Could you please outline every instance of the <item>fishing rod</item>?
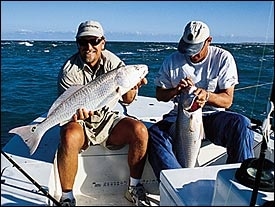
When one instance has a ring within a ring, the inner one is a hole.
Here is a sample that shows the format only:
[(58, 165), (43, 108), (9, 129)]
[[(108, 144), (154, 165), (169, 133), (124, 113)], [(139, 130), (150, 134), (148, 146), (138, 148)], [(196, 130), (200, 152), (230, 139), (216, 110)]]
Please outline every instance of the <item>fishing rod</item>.
[(265, 154), (268, 147), (267, 145), (269, 141), (270, 129), (271, 128), (270, 123), (270, 116), (273, 111), (274, 111), (274, 107), (273, 102), (269, 101), (267, 107), (267, 117), (263, 123), (262, 129), (263, 141), (262, 140), (260, 155), (257, 161), (257, 169), (256, 174), (253, 191), (252, 194), (250, 204), (250, 206), (255, 206), (257, 198), (259, 188), (261, 180), (262, 172), (264, 167), (265, 161)]
[[(270, 99), (274, 106), (275, 104), (275, 88), (274, 84), (275, 78), (275, 72), (274, 74), (273, 81), (273, 85), (271, 93), (271, 98)], [(273, 131), (275, 131), (275, 125), (274, 127), (275, 123), (275, 109), (272, 113), (272, 116), (273, 118), (271, 126)]]
[(59, 202), (53, 197), (39, 184), (28, 174), (10, 157), (2, 150), (1, 151), (1, 152), (15, 167), (25, 176), (41, 191), (44, 195), (54, 202), (55, 205), (60, 206), (61, 206), (60, 202)]

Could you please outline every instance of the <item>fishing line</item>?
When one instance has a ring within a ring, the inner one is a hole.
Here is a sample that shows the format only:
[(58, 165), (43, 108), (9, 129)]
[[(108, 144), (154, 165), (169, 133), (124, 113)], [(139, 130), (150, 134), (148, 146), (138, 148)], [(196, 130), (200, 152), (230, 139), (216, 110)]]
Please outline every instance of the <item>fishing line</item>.
[(273, 84), (273, 82), (269, 82), (269, 83), (260, 84), (256, 85), (248, 86), (240, 88), (236, 88), (235, 91), (237, 91), (251, 88), (255, 88), (256, 86), (256, 88), (260, 86), (269, 85)]
[[(242, 88), (236, 89), (239, 90), (256, 87), (252, 108), (251, 114), (250, 117), (254, 116), (253, 115), (253, 111), (259, 86), (267, 85), (271, 83), (259, 84), (262, 70), (263, 68), (264, 57), (266, 49), (267, 41), (268, 37), (268, 33), (270, 26), (271, 19), (273, 7), (273, 1), (271, 4), (268, 22), (266, 33), (264, 46), (263, 48), (262, 57), (260, 60), (261, 63), (259, 71), (258, 76), (257, 84), (253, 86), (250, 86)], [(261, 165), (259, 164), (257, 171), (256, 180), (255, 178), (254, 188), (252, 193), (250, 202), (250, 206), (255, 206), (256, 203), (259, 186), (262, 172), (263, 164), (264, 163), (266, 146), (264, 145), (265, 143), (264, 139), (261, 147), (260, 157), (259, 159), (259, 163), (261, 163)], [(227, 198), (226, 196), (225, 204), (227, 204), (230, 196), (229, 191), (230, 193), (232, 186), (232, 182), (231, 184), (228, 193)]]
[(230, 204), (231, 200), (229, 200), (232, 189), (233, 184), (232, 181), (233, 181), (235, 176), (233, 175), (231, 178), (231, 180), (229, 188), (227, 194), (226, 199), (224, 203), (224, 206), (230, 206)]
[[(267, 28), (265, 36), (264, 46), (262, 54), (262, 57), (260, 61), (261, 62), (259, 71), (258, 76), (257, 85), (259, 85), (261, 74), (263, 68), (264, 56), (265, 54), (268, 37), (268, 33), (270, 30), (271, 19), (272, 20), (273, 20), (272, 16), (274, 5), (273, 7), (273, 2), (271, 2), (270, 12), (269, 13), (269, 17), (268, 21)], [(258, 92), (258, 88), (257, 86), (255, 91), (254, 98), (254, 99), (252, 103), (253, 105), (252, 104), (252, 109), (250, 117), (253, 117), (253, 112), (255, 111), (253, 111), (256, 99)]]
[(28, 174), (10, 157), (2, 150), (1, 151), (1, 152), (15, 167), (25, 176), (41, 191), (44, 195), (54, 202), (57, 206), (61, 206), (60, 202), (59, 202), (53, 197), (39, 184)]

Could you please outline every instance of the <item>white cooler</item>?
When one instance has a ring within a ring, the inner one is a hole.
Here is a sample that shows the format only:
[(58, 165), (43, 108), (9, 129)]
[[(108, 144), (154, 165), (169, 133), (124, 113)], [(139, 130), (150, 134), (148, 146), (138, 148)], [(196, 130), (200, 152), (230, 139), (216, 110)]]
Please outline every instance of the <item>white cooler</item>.
[[(253, 190), (238, 183), (235, 178), (235, 172), (240, 167), (240, 163), (236, 164), (230, 164), (202, 167), (178, 169), (162, 170), (160, 177), (160, 206), (209, 206), (213, 205), (224, 206), (232, 206), (236, 205), (243, 206), (249, 206)], [(267, 201), (274, 200), (274, 193), (259, 191), (257, 199), (256, 205), (262, 205)]]

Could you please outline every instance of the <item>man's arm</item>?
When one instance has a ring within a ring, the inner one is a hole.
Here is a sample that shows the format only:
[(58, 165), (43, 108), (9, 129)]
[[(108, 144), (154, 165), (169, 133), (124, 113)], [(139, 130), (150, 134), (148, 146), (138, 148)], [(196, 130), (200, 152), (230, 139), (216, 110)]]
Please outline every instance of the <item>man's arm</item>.
[[(205, 103), (207, 101), (208, 104), (217, 107), (228, 108), (232, 105), (233, 101), (234, 91), (234, 86), (229, 87), (231, 88), (221, 90), (221, 91), (217, 93), (209, 92), (205, 91), (204, 89), (198, 88), (194, 93), (198, 95), (198, 100), (204, 100)], [(207, 99), (209, 100), (206, 100)]]
[(178, 95), (180, 91), (177, 88), (165, 89), (158, 86), (156, 88), (156, 97), (158, 101), (162, 101), (167, 102), (169, 101), (177, 95)]
[[(217, 93), (206, 91), (207, 90), (201, 88), (197, 88), (194, 92), (198, 97), (196, 101), (200, 107), (203, 107), (206, 102), (210, 105), (217, 107), (228, 108), (232, 105), (233, 101), (234, 91), (235, 86), (231, 86), (230, 88), (222, 90), (221, 91)], [(177, 87), (169, 89), (166, 89), (159, 87), (156, 88), (156, 97), (158, 101), (162, 101), (167, 102), (169, 101), (177, 95), (183, 90), (188, 87), (192, 85), (191, 84), (187, 84), (179, 83)]]

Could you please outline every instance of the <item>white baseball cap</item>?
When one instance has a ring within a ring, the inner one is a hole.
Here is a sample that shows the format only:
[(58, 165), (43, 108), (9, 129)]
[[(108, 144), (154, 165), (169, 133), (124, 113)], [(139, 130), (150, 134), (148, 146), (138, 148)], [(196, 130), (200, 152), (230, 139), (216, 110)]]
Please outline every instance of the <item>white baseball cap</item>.
[(77, 38), (85, 36), (91, 36), (100, 37), (104, 36), (104, 32), (102, 27), (100, 23), (96, 21), (86, 21), (84, 22), (83, 22), (79, 25), (76, 37)]
[(196, 54), (200, 52), (200, 51), (203, 47), (205, 41), (210, 35), (210, 31), (207, 25), (204, 23), (200, 21), (190, 21), (185, 27), (183, 35), (180, 40), (179, 44), (178, 45), (178, 51), (184, 54), (191, 55), (189, 56)]

